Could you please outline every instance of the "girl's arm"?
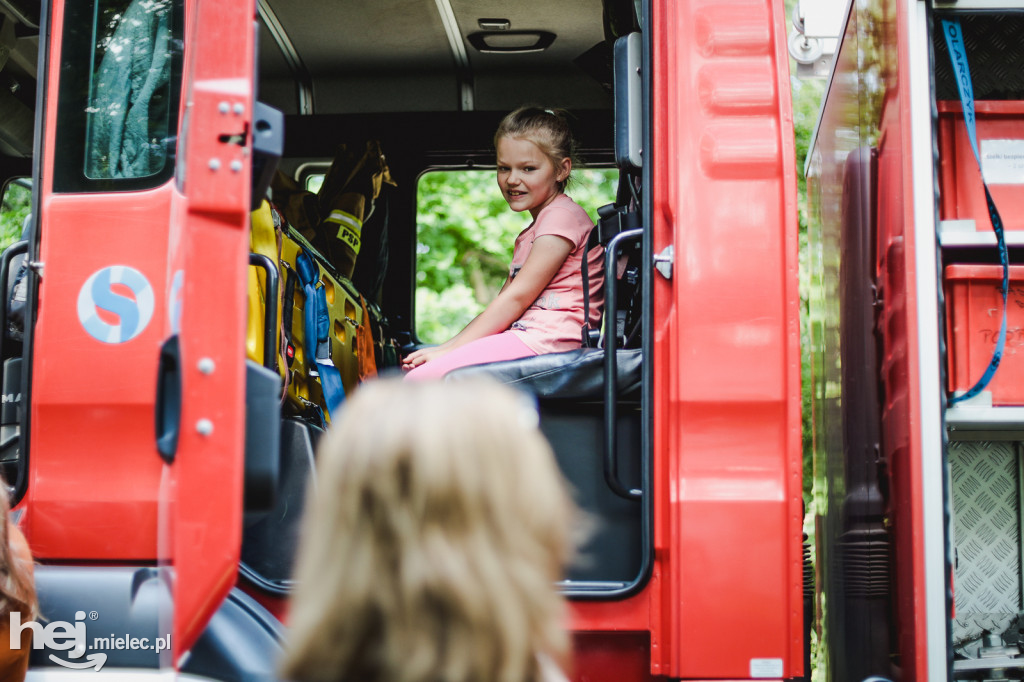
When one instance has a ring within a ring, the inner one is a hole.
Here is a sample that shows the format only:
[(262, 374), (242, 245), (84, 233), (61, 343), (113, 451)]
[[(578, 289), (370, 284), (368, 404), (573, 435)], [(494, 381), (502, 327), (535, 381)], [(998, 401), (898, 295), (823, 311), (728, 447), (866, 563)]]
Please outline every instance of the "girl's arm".
[(439, 346), (417, 350), (406, 357), (403, 362), (406, 369), (411, 369), (476, 339), (502, 332), (508, 329), (538, 297), (562, 266), (573, 248), (572, 242), (560, 236), (542, 235), (535, 240), (529, 255), (516, 277), (504, 285), (496, 298), (456, 336)]

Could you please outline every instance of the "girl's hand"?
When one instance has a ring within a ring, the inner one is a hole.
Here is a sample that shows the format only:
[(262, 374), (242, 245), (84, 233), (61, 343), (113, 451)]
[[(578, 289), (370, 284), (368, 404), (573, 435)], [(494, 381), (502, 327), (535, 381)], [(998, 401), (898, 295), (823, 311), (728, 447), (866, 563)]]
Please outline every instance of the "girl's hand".
[(438, 346), (418, 349), (405, 357), (402, 362), (402, 370), (407, 371), (413, 369), (429, 361), (442, 356), (450, 352), (450, 348), (447, 348), (445, 344)]

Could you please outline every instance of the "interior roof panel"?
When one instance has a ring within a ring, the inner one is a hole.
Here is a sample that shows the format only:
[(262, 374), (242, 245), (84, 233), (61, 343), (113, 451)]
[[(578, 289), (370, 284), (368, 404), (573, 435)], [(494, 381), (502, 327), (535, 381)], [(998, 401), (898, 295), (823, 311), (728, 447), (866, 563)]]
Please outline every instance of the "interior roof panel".
[[(316, 113), (385, 111), (450, 110), (459, 108), (459, 76), (436, 0), (265, 0), (290, 38), (313, 81)], [(449, 0), (471, 67), (477, 109), (505, 109), (523, 102), (544, 101), (552, 106), (598, 108), (610, 106), (610, 100), (598, 81), (573, 62), (604, 39), (602, 0), (527, 0), (514, 4), (498, 0)], [(508, 18), (511, 30), (543, 30), (557, 34), (554, 43), (543, 52), (516, 54), (480, 53), (468, 42), (468, 35), (479, 30), (479, 18)], [(265, 82), (283, 82), (292, 76), (265, 28), (261, 28), (260, 72)], [(272, 89), (278, 99), (284, 92), (279, 85)]]
[[(450, 0), (454, 12), (466, 44), (471, 64), (475, 62), (491, 67), (498, 63), (507, 68), (515, 68), (520, 61), (541, 62), (570, 61), (604, 39), (602, 0), (561, 0), (554, 2), (549, 0), (513, 3), (502, 0)], [(510, 20), (510, 30), (540, 30), (552, 32), (557, 36), (553, 44), (547, 49), (541, 52), (519, 54), (481, 53), (469, 45), (467, 35), (481, 30), (477, 21), (482, 18), (502, 18)]]
[(300, 1), (267, 0), (291, 39), (304, 63), (314, 77), (323, 72), (348, 72), (368, 68), (380, 69), (398, 65), (413, 66), (423, 69), (452, 68), (452, 57), (443, 25), (434, 0), (304, 0)]

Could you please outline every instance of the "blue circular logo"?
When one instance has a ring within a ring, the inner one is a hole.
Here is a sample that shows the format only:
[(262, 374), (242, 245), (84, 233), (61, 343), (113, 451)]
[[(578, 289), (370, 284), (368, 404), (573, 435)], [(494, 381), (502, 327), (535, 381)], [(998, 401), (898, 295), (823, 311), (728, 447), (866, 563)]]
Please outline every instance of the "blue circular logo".
[[(128, 266), (116, 265), (101, 269), (89, 277), (80, 290), (77, 302), (78, 317), (85, 331), (94, 338), (105, 343), (124, 343), (139, 335), (147, 326), (154, 312), (154, 292), (144, 275), (137, 270)], [(111, 324), (100, 318), (99, 309), (119, 318), (118, 324)], [(117, 283), (131, 291), (132, 298), (111, 288)]]

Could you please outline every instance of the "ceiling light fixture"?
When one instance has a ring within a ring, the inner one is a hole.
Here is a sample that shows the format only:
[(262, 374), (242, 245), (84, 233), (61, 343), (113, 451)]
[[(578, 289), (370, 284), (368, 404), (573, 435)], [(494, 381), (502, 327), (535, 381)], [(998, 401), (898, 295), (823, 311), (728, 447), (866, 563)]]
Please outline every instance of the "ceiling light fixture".
[(506, 31), (510, 29), (511, 23), (508, 19), (500, 18), (480, 18), (478, 21), (479, 29), (486, 31)]

